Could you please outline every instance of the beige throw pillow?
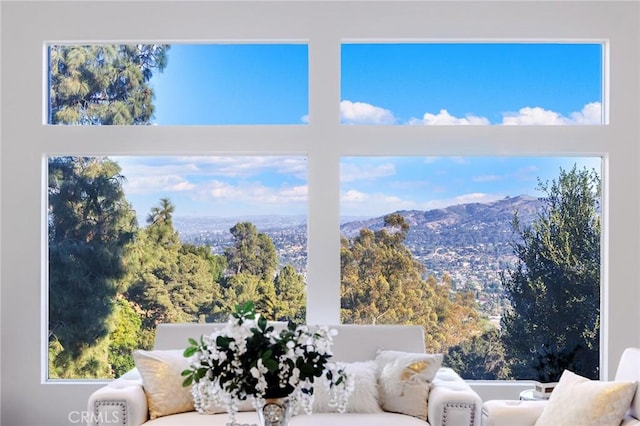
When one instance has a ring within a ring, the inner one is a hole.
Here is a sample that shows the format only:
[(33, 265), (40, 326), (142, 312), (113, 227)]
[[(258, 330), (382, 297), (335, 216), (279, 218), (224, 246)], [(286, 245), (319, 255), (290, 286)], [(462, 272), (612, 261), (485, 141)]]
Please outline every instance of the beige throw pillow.
[(578, 375), (566, 369), (550, 396), (549, 400), (535, 426), (619, 426), (625, 414), (629, 407), (637, 385), (637, 382), (615, 382), (593, 381)]
[(149, 408), (150, 418), (154, 419), (162, 416), (195, 410), (193, 400), (189, 387), (182, 387), (183, 378), (180, 373), (189, 367), (189, 359), (184, 357), (182, 350), (155, 350), (151, 351), (137, 350), (133, 353), (135, 364), (142, 377), (143, 385)]
[[(133, 353), (135, 363), (142, 377), (143, 385), (149, 408), (150, 419), (153, 419), (172, 414), (191, 411), (195, 409), (190, 387), (183, 387), (182, 383), (184, 379), (181, 375), (182, 371), (189, 368), (189, 358), (183, 357), (183, 350), (137, 350)], [(238, 411), (254, 411), (253, 398), (238, 402)], [(212, 404), (207, 410), (208, 414), (225, 413), (227, 408)]]
[(442, 363), (443, 354), (412, 353), (395, 351), (381, 351), (376, 358), (376, 363), (378, 367), (378, 377), (380, 405), (384, 411), (401, 413), (419, 418), (426, 421), (428, 412), (428, 400), (430, 385)]

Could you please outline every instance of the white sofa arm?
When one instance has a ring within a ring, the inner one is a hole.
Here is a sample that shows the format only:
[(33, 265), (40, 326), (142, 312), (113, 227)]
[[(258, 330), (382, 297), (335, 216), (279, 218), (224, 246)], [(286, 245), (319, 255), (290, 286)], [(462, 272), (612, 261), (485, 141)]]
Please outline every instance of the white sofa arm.
[(432, 384), (429, 396), (428, 407), (428, 421), (431, 426), (479, 426), (481, 420), (480, 415), (481, 413), (482, 401), (478, 394), (452, 369), (443, 367), (439, 369)]
[(533, 426), (538, 418), (541, 414), (548, 401), (546, 400), (527, 401), (515, 400), (491, 400), (484, 403), (482, 409), (482, 426)]
[(88, 411), (90, 414), (90, 426), (101, 426), (105, 425), (114, 426), (139, 426), (146, 422), (148, 418), (148, 406), (141, 379), (136, 378), (138, 372), (134, 370), (122, 377), (100, 388), (91, 394), (88, 401)]

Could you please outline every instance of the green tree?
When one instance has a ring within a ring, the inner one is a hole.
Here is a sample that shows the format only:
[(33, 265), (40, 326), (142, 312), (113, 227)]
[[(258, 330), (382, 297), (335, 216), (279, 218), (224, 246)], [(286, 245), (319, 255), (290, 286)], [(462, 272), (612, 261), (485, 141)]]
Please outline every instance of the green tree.
[(108, 358), (115, 377), (120, 376), (135, 366), (132, 354), (134, 349), (142, 349), (140, 335), (142, 322), (139, 316), (133, 308), (132, 304), (123, 297), (119, 297), (116, 302), (116, 307), (114, 315), (113, 328), (109, 336), (109, 349)]
[(225, 281), (224, 296), (225, 306), (223, 311), (232, 312), (236, 305), (240, 305), (248, 302), (253, 302), (257, 310), (269, 320), (276, 320), (276, 293), (273, 281), (263, 280), (257, 275), (246, 273), (240, 273), (229, 276)]
[(297, 273), (292, 265), (285, 265), (278, 273), (274, 280), (275, 292), (276, 299), (274, 320), (281, 321), (293, 320), (303, 322), (304, 320), (304, 312), (306, 304), (306, 288), (303, 276)]
[(502, 281), (511, 306), (502, 318), (503, 338), (506, 353), (515, 377), (555, 382), (565, 367), (591, 378), (598, 378), (599, 353), (600, 291), (600, 217), (599, 213), (600, 179), (596, 171), (579, 170), (574, 166), (569, 172), (561, 169), (558, 179), (548, 183), (539, 182), (539, 188), (546, 193), (546, 206), (530, 226), (523, 226), (514, 214), (513, 226), (518, 238), (513, 245), (518, 261), (514, 269), (503, 274)]
[[(128, 254), (137, 229), (134, 215), (122, 192), (123, 177), (116, 163), (105, 158), (61, 157), (49, 160), (49, 332), (50, 338), (49, 377), (107, 377), (111, 375), (108, 362), (111, 346), (108, 334), (118, 323), (115, 298), (127, 288), (139, 257)], [(153, 92), (148, 83), (155, 69), (161, 71), (166, 66), (168, 45), (102, 45), (86, 46), (56, 45), (49, 48), (50, 84), (50, 123), (55, 124), (148, 124), (153, 114)]]
[(175, 207), (168, 198), (162, 198), (159, 205), (151, 208), (151, 211), (148, 215), (146, 221), (148, 225), (147, 230), (150, 241), (154, 244), (165, 247), (176, 247), (180, 245), (178, 234), (175, 230), (173, 224), (173, 215)]
[(381, 323), (413, 323), (417, 317), (431, 317), (431, 308), (427, 303), (430, 293), (421, 276), (424, 272), (424, 266), (414, 259), (411, 253), (403, 243), (408, 227), (401, 215), (395, 214), (385, 216), (385, 228), (375, 232), (364, 227), (352, 242), (342, 237), (341, 258), (341, 293), (342, 321), (348, 323), (376, 324)]
[[(59, 358), (52, 373), (67, 376), (67, 370), (84, 371), (81, 365), (70, 365), (90, 358), (91, 364), (107, 362), (106, 353), (95, 357), (88, 355), (109, 333), (109, 322), (113, 313), (115, 297), (121, 290), (121, 280), (126, 274), (124, 258), (137, 230), (135, 215), (125, 197), (122, 187), (123, 177), (117, 164), (106, 158), (68, 157), (56, 157), (49, 160), (49, 332), (50, 340), (58, 349), (56, 353)], [(94, 366), (85, 374), (99, 373), (103, 368)]]
[(270, 237), (264, 233), (258, 232), (256, 226), (249, 222), (239, 222), (230, 229), (230, 231), (234, 239), (234, 245), (225, 249), (225, 253), (228, 263), (228, 267), (231, 274), (248, 273), (259, 277), (264, 280), (273, 280), (278, 264), (276, 249)]
[(451, 347), (480, 334), (486, 325), (486, 321), (480, 318), (474, 293), (467, 291), (453, 291), (451, 287), (451, 277), (445, 274), (439, 283), (433, 275), (428, 277), (426, 281), (433, 295), (430, 301), (437, 318), (437, 324), (428, 334), (426, 341), (431, 349), (444, 352)]
[(469, 339), (463, 341), (456, 345), (449, 348), (442, 364), (453, 369), (461, 375), (464, 379), (475, 380), (504, 380), (510, 378), (510, 373), (505, 359), (504, 348), (502, 344), (499, 330), (494, 327), (490, 327), (479, 335), (475, 335)]
[(162, 71), (167, 63), (167, 51), (170, 46), (153, 44), (140, 44), (136, 45), (55, 45), (50, 47), (50, 123), (55, 124), (111, 124), (116, 125), (139, 124), (148, 124), (153, 114), (153, 92), (148, 83), (154, 70)]
[(432, 276), (427, 279), (421, 279), (425, 272), (424, 266), (416, 260), (404, 243), (409, 227), (404, 218), (399, 214), (395, 213), (384, 217), (384, 228), (378, 231), (363, 228), (353, 240), (341, 238), (341, 316), (343, 322), (361, 324), (418, 324), (424, 326), (426, 347), (429, 351), (441, 351), (478, 331), (478, 315), (475, 309), (475, 301), (470, 301), (465, 295), (450, 297), (450, 288), (446, 282), (440, 283)]
[(142, 313), (143, 329), (152, 330), (158, 323), (173, 322), (192, 322), (205, 319), (215, 308), (215, 302), (222, 299), (220, 284), (214, 280), (221, 274), (219, 270), (215, 269), (218, 264), (211, 254), (180, 242), (178, 233), (173, 226), (173, 213), (175, 208), (169, 199), (160, 199), (160, 205), (153, 208), (147, 219), (148, 226), (140, 233), (137, 249), (140, 266), (127, 293), (128, 299), (136, 304)]

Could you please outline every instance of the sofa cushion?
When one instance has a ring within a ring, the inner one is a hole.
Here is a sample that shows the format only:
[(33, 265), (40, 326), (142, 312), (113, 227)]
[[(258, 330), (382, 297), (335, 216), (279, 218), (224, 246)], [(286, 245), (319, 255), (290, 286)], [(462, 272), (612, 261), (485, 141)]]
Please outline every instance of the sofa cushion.
[(380, 351), (376, 358), (376, 362), (378, 369), (378, 377), (380, 404), (383, 410), (410, 415), (426, 421), (428, 414), (428, 400), (430, 385), (442, 363), (443, 355), (394, 351)]
[(619, 426), (630, 404), (638, 383), (627, 381), (615, 381), (611, 382), (593, 381), (578, 375), (566, 369), (553, 391), (535, 426), (573, 426), (577, 425), (586, 426)]
[[(314, 413), (310, 415), (303, 414), (295, 416), (289, 422), (289, 426), (354, 426), (358, 425), (369, 426), (428, 426), (429, 424), (419, 419), (400, 414), (383, 412), (379, 413)], [(212, 416), (202, 415), (196, 412), (188, 412), (159, 418), (149, 421), (143, 426), (228, 426), (230, 422), (228, 414), (217, 414)], [(257, 413), (253, 412), (241, 412), (236, 415), (236, 424), (241, 425), (259, 425)]]
[[(350, 380), (353, 380), (353, 390), (348, 399), (346, 408), (346, 412), (351, 413), (379, 413), (384, 411), (379, 407), (378, 398), (377, 370), (375, 361), (370, 361), (349, 363), (345, 364), (345, 371)], [(313, 413), (330, 412), (337, 412), (337, 407), (333, 407), (329, 405), (329, 395), (326, 388), (321, 381), (314, 387), (314, 396)]]
[(145, 394), (147, 399), (151, 419), (172, 414), (195, 410), (193, 400), (189, 387), (182, 387), (183, 378), (180, 373), (189, 366), (189, 360), (183, 356), (183, 350), (155, 350), (151, 351), (141, 350), (136, 350), (133, 354), (136, 367), (141, 375)]

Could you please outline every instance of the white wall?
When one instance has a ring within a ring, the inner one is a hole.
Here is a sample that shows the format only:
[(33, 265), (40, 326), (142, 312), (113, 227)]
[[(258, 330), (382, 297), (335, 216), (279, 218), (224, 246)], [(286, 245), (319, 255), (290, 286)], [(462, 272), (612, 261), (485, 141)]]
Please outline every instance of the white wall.
[[(640, 18), (638, 2), (434, 2), (352, 2), (348, 3), (196, 2), (17, 2), (3, 1), (2, 6), (1, 253), (1, 425), (68, 425), (70, 413), (84, 410), (87, 397), (99, 384), (46, 383), (44, 376), (46, 337), (46, 296), (43, 283), (43, 244), (47, 244), (43, 224), (43, 156), (50, 154), (92, 154), (264, 152), (263, 139), (279, 140), (270, 148), (276, 152), (309, 154), (310, 211), (309, 220), (309, 322), (337, 322), (339, 310), (338, 166), (340, 155), (473, 155), (551, 153), (604, 155), (606, 167), (605, 233), (603, 335), (603, 376), (611, 377), (618, 358), (626, 346), (640, 346), (639, 274), (640, 256), (640, 169), (639, 165), (640, 115)], [(488, 127), (443, 128), (429, 127), (381, 128), (339, 126), (339, 40), (344, 39), (446, 39), (589, 39), (610, 41), (609, 125), (597, 127), (532, 128), (528, 130)], [(257, 127), (247, 128), (127, 128), (51, 127), (43, 125), (43, 45), (49, 41), (153, 41), (240, 40), (246, 39), (307, 40), (310, 47), (310, 103), (311, 125), (285, 128)], [(516, 397), (520, 389), (515, 384), (475, 384), (483, 398)], [(440, 138), (442, 143), (424, 144), (424, 138)]]

